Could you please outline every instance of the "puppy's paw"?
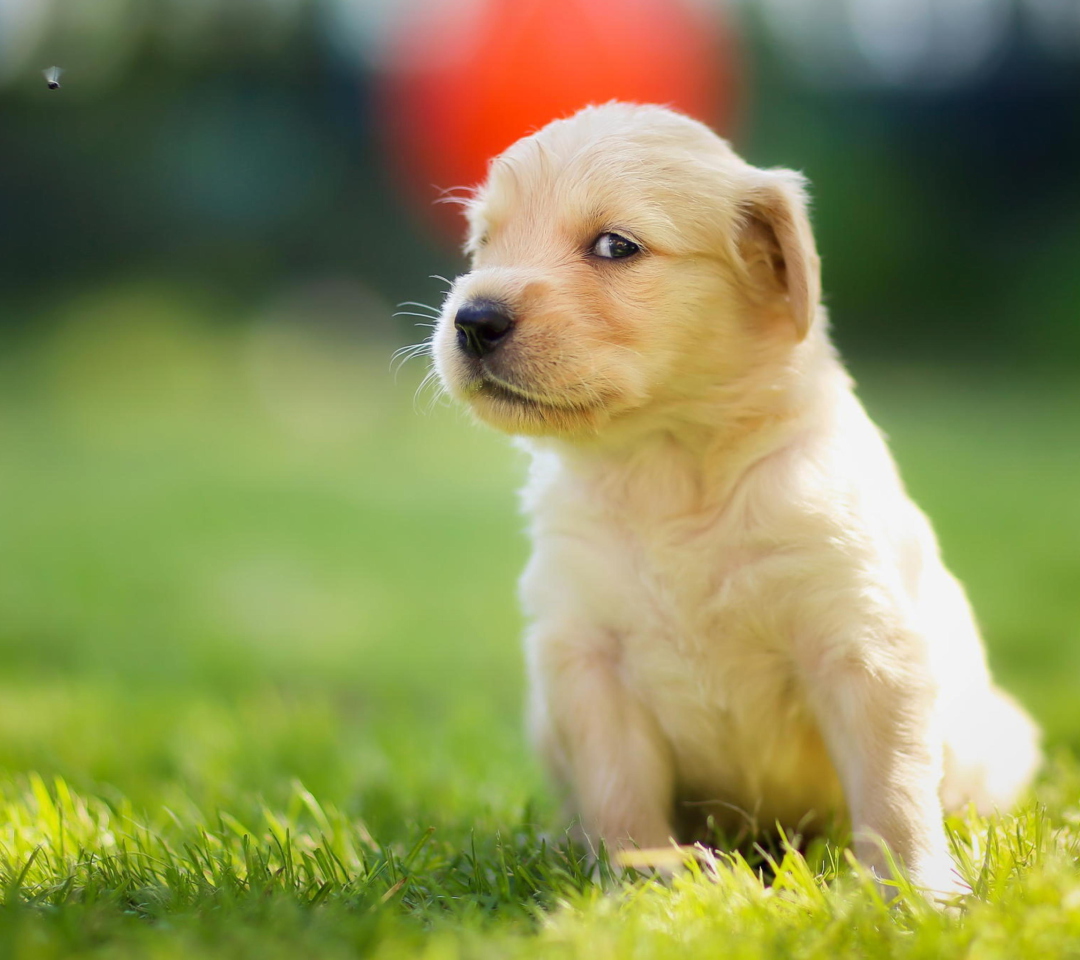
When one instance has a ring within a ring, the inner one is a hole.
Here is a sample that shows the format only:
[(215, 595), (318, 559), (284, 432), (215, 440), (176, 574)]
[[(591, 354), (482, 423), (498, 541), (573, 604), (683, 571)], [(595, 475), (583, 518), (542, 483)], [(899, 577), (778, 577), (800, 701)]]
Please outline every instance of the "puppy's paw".
[(619, 850), (612, 859), (614, 863), (626, 869), (632, 869), (642, 872), (653, 872), (667, 879), (685, 871), (690, 863), (701, 859), (702, 849), (698, 846), (674, 844), (674, 842), (667, 846), (645, 848), (625, 847)]
[(945, 852), (924, 860), (909, 872), (912, 884), (928, 902), (940, 909), (948, 909), (955, 906), (958, 898), (971, 893), (971, 888), (963, 881), (952, 860)]

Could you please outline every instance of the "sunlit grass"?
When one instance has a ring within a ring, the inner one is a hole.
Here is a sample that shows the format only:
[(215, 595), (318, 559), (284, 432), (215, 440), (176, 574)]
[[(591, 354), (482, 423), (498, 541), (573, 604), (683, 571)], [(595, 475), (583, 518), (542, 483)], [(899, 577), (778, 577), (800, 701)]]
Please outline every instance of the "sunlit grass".
[(226, 957), (621, 957), (1064, 956), (1080, 951), (1080, 775), (1072, 754), (1080, 745), (1080, 496), (1078, 386), (881, 369), (863, 372), (870, 407), (889, 432), (913, 491), (941, 531), (947, 557), (971, 588), (999, 675), (1045, 723), (1053, 758), (1033, 799), (1012, 817), (953, 820), (958, 866), (976, 893), (951, 913), (936, 912), (903, 888), (890, 906), (829, 838), (793, 847), (761, 835), (667, 883), (594, 865), (565, 843), (559, 812), (526, 748), (519, 721), (523, 688), (514, 582), (526, 552), (514, 494), (523, 466), (507, 444), (450, 408), (412, 398), (422, 371), (389, 372), (393, 344), (281, 322), (211, 327), (174, 297), (146, 290), (108, 293), (73, 307), (71, 318), (0, 359), (0, 955), (34, 958), (79, 956)]

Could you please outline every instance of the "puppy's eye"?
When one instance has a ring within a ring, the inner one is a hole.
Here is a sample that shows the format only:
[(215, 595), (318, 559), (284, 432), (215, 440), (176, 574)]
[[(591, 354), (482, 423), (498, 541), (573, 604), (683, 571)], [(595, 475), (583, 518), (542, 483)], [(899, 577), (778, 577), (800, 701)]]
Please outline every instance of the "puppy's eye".
[(640, 247), (632, 241), (620, 235), (613, 233), (604, 233), (597, 238), (592, 248), (592, 253), (597, 256), (608, 259), (621, 259), (629, 257), (639, 252)]

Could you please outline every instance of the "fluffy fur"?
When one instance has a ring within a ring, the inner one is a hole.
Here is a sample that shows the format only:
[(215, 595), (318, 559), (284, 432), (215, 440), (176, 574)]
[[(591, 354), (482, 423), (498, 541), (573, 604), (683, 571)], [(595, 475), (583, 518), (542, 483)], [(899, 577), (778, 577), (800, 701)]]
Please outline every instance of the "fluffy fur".
[[(525, 497), (534, 549), (520, 588), (531, 624), (527, 639), (532, 732), (541, 754), (569, 795), (586, 836), (616, 845), (661, 846), (678, 836), (685, 811), (707, 811), (719, 820), (795, 824), (847, 812), (860, 859), (884, 875), (888, 859), (882, 840), (926, 890), (955, 890), (942, 811), (971, 801), (984, 810), (1011, 805), (1039, 765), (1038, 731), (1025, 713), (993, 684), (964, 591), (943, 565), (930, 524), (906, 494), (886, 445), (860, 404), (829, 340), (802, 177), (792, 171), (755, 169), (703, 125), (659, 107), (608, 104), (553, 123), (494, 159), (487, 182), (468, 205), (472, 267), (450, 290), (432, 346), (442, 383), (482, 420), (519, 437), (533, 459)], [(460, 306), (480, 300), (504, 304), (515, 325), (489, 356), (479, 359), (462, 349), (454, 319)], [(607, 231), (631, 239), (641, 252), (617, 261), (596, 256), (594, 242)]]

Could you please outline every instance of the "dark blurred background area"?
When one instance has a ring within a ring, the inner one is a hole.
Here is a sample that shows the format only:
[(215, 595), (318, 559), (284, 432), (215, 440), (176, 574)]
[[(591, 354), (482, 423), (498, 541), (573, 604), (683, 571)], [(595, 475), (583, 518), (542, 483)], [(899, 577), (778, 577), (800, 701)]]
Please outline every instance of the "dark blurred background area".
[[(1080, 334), (1080, 2), (1067, 0), (744, 0), (739, 4), (588, 0), (440, 0), (109, 0), (0, 0), (0, 326), (10, 334), (48, 326), (99, 290), (131, 286), (174, 291), (211, 322), (233, 323), (298, 289), (329, 290), (346, 322), (384, 342), (412, 338), (411, 317), (393, 319), (393, 304), (408, 300), (438, 303), (443, 285), (429, 275), (453, 276), (461, 267), (453, 218), (432, 202), (479, 164), (468, 150), (489, 152), (549, 118), (542, 111), (640, 89), (664, 93), (719, 127), (753, 163), (800, 168), (811, 180), (828, 302), (842, 349), (856, 357), (1077, 367)], [(660, 62), (649, 44), (692, 42), (699, 45)], [(59, 90), (49, 90), (41, 71), (54, 63), (64, 69)], [(505, 92), (502, 101), (483, 99), (493, 86)], [(540, 95), (566, 81), (548, 105)], [(589, 87), (590, 68), (606, 82)], [(655, 67), (654, 88), (642, 76)]]

